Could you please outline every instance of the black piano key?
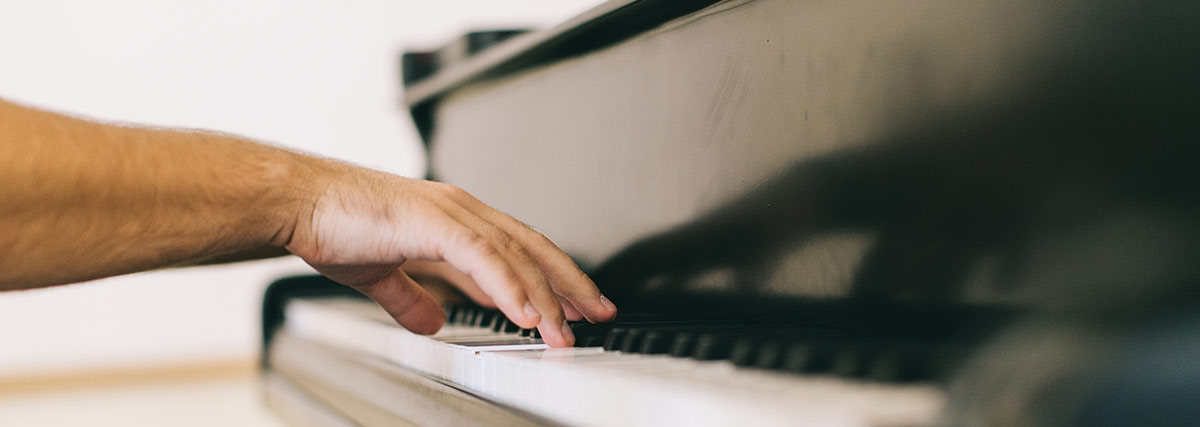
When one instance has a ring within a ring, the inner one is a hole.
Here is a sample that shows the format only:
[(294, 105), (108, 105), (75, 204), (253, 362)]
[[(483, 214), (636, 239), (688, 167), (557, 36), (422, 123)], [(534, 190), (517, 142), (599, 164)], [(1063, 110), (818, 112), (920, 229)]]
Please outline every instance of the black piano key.
[(504, 332), (511, 334), (518, 334), (521, 329), (519, 326), (511, 321), (504, 322)]
[(641, 343), (646, 331), (643, 329), (630, 329), (625, 335), (625, 336), (621, 341), (619, 350), (623, 352), (633, 353), (639, 351), (641, 347)]
[(691, 357), (695, 350), (697, 335), (698, 334), (685, 332), (677, 334), (672, 341), (668, 353), (673, 356), (678, 357)]
[(540, 329), (536, 328), (531, 329), (531, 331), (529, 335), (531, 338), (537, 339), (541, 339)]
[(872, 350), (871, 346), (860, 343), (841, 343), (836, 350), (833, 351), (830, 362), (830, 372), (835, 375), (846, 377), (859, 377), (864, 373), (866, 366), (870, 363), (870, 359), (872, 355)]
[[(707, 360), (728, 360), (739, 366), (804, 373), (822, 373), (884, 381), (909, 381), (930, 379), (953, 363), (950, 357), (935, 357), (933, 350), (941, 342), (898, 322), (881, 325), (856, 318), (843, 321), (835, 319), (819, 324), (757, 319), (750, 321), (725, 320), (709, 318), (684, 318), (660, 315), (623, 315), (611, 323), (595, 324), (581, 321), (569, 323), (576, 338), (576, 347), (602, 347), (628, 353), (663, 354)], [(494, 310), (470, 306), (446, 306), (448, 323), (485, 328), (495, 331), (536, 338), (541, 337), (537, 329), (522, 329)]]
[(726, 359), (730, 353), (734, 337), (727, 334), (722, 334), (706, 333), (701, 335), (696, 339), (695, 349), (691, 357), (700, 360), (719, 360)]
[(483, 327), (491, 318), (492, 313), (487, 311), (481, 311), (472, 319), (470, 326)]
[(611, 323), (595, 324), (584, 322), (570, 322), (569, 324), (576, 339), (576, 347), (591, 347), (602, 346), (607, 335), (613, 327)]
[(863, 376), (872, 380), (895, 382), (904, 382), (928, 379), (933, 375), (931, 367), (934, 362), (931, 352), (936, 345), (925, 340), (907, 339), (886, 339), (875, 343), (870, 355), (863, 368)]
[(802, 373), (812, 373), (825, 372), (829, 367), (831, 354), (831, 350), (827, 344), (817, 342), (814, 340), (802, 340), (789, 345), (784, 355), (782, 369), (793, 372)]
[(914, 379), (916, 372), (913, 360), (909, 358), (898, 349), (889, 348), (879, 350), (874, 354), (869, 363), (864, 369), (864, 376), (871, 379), (881, 381), (908, 381)]
[(911, 368), (913, 372), (911, 376), (913, 380), (923, 380), (936, 379), (941, 376), (948, 375), (954, 371), (969, 354), (969, 349), (966, 343), (954, 341), (935, 343), (926, 343), (919, 346), (919, 351)]
[(569, 322), (569, 325), (576, 336), (604, 336), (614, 327), (614, 323), (591, 323), (584, 321), (579, 321), (577, 322)]
[(603, 346), (605, 350), (614, 351), (620, 350), (620, 348), (624, 341), (625, 336), (629, 331), (625, 328), (620, 328), (614, 327), (606, 337)]
[(603, 337), (589, 336), (588, 337), (578, 338), (577, 337), (575, 347), (599, 347), (603, 346)]
[(759, 345), (757, 353), (754, 359), (753, 366), (763, 369), (775, 369), (779, 368), (783, 357), (784, 346), (782, 342), (773, 340), (767, 341)]
[(675, 332), (667, 331), (652, 331), (646, 333), (642, 341), (642, 345), (638, 352), (646, 354), (662, 354), (667, 353), (670, 349)]
[(742, 338), (734, 341), (730, 349), (729, 360), (737, 366), (750, 366), (754, 363), (758, 344), (757, 340), (750, 338)]

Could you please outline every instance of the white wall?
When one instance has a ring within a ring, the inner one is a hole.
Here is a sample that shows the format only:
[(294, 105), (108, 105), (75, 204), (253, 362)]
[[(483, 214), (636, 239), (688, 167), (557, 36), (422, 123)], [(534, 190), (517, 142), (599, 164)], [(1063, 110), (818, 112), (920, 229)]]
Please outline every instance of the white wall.
[[(186, 2), (154, 0), (100, 0), (0, 1), (0, 98), (106, 120), (213, 129), (235, 133), (410, 176), (422, 175), (424, 166), (414, 130), (399, 102), (398, 53), (406, 47), (430, 47), (450, 39), (471, 27), (547, 26), (587, 9), (598, 0), (442, 1), (362, 0), (211, 0)], [(307, 271), (297, 259), (284, 259), (245, 264), (147, 273), (58, 288), (0, 294), (0, 378), (52, 371), (108, 368), (251, 357), (257, 352), (257, 305), (264, 284), (284, 274)]]

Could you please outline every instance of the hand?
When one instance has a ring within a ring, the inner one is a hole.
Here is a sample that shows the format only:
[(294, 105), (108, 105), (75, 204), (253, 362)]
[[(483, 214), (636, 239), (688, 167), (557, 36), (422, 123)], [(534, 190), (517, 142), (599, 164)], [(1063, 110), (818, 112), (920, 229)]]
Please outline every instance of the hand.
[(575, 340), (565, 322), (567, 318), (606, 322), (616, 316), (615, 308), (571, 259), (545, 237), (516, 220), (488, 206), (462, 190), (445, 184), (405, 178), (347, 166), (324, 179), (311, 210), (298, 218), (285, 247), (332, 280), (353, 287), (381, 305), (399, 323), (415, 333), (435, 333), (444, 322), (444, 314), (436, 300), (400, 268), (407, 260), (443, 261), (471, 280), (450, 280), (484, 305), (493, 304), (516, 324), (524, 328), (537, 327), (546, 343), (555, 347), (571, 346)]
[[(401, 269), (411, 278), (435, 296), (435, 298), (443, 303), (462, 303), (465, 296), (480, 306), (494, 309), (498, 307), (488, 294), (483, 291), (473, 279), (444, 262), (436, 261), (407, 260)], [(578, 321), (586, 318), (570, 302), (558, 297), (567, 320)]]

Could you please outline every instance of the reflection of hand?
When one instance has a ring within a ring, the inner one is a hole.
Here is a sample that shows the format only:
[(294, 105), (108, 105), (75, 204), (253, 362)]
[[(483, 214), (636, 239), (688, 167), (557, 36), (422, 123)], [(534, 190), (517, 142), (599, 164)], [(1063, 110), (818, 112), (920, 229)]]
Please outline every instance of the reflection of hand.
[[(449, 185), (405, 178), (351, 167), (334, 167), (328, 178), (317, 179), (323, 189), (310, 209), (298, 218), (287, 247), (327, 277), (357, 289), (381, 305), (398, 323), (417, 333), (432, 333), (439, 329), (445, 317), (436, 300), (404, 271), (433, 273), (463, 290), (480, 304), (497, 307), (516, 324), (529, 329), (536, 326), (549, 346), (570, 346), (574, 340), (565, 318), (605, 321), (615, 317), (615, 308), (576, 265), (548, 239), (507, 215), (492, 209), (462, 190)], [(423, 263), (411, 261), (445, 261), (445, 264)]]

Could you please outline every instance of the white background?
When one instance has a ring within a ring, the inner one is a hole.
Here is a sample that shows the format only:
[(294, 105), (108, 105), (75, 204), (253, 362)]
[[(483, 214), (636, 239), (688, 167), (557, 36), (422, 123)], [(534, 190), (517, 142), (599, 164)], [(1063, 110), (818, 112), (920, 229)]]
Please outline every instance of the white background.
[[(428, 48), (445, 42), (471, 28), (546, 27), (592, 7), (598, 0), (446, 1), (356, 0), (213, 0), (182, 2), (155, 0), (83, 0), (29, 1), (0, 0), (0, 98), (103, 120), (211, 129), (235, 133), (410, 176), (422, 176), (424, 165), (417, 138), (400, 101), (398, 58), (404, 48)], [(276, 277), (308, 270), (300, 261), (289, 258), (247, 264), (152, 272), (57, 288), (0, 294), (0, 377), (25, 377), (42, 373), (253, 358), (258, 348), (258, 305), (263, 287)]]

